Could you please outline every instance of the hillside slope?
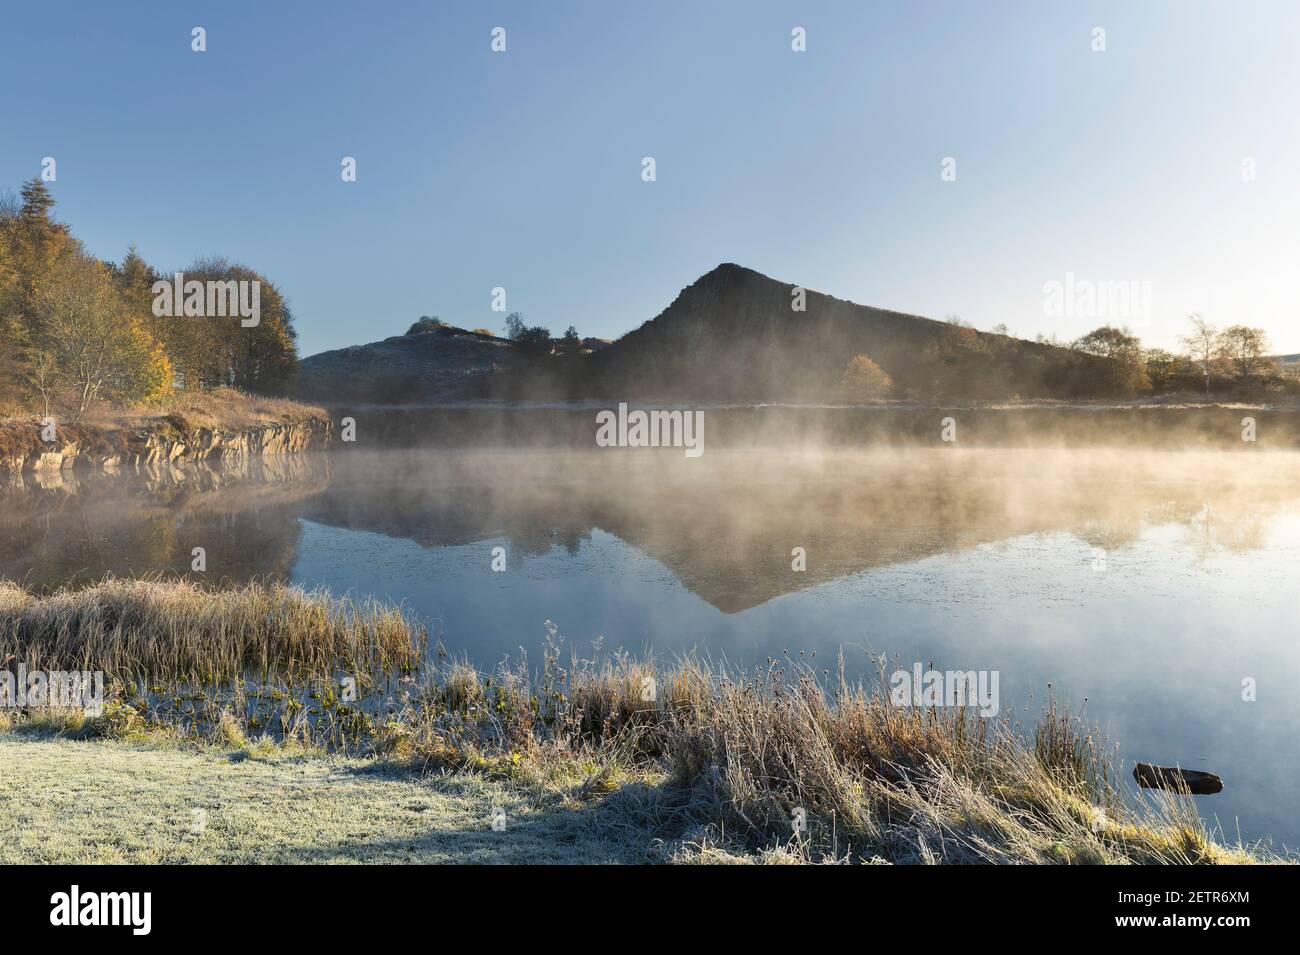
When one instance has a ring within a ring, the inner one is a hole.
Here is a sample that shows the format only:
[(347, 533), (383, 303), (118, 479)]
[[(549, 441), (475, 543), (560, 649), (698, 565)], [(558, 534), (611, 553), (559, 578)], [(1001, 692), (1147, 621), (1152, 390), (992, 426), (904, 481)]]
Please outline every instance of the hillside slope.
[(436, 400), (457, 395), (478, 378), (500, 370), (510, 360), (514, 346), (507, 340), (435, 322), (418, 331), (388, 338), (383, 341), (320, 353), (300, 361), (297, 394), (302, 399), (329, 402), (343, 400), (381, 403)]
[(522, 352), (513, 342), (436, 323), (428, 330), (314, 356), (301, 362), (298, 396), (315, 401), (360, 400), (394, 403), (435, 399), (732, 401), (739, 402), (836, 401), (846, 398), (840, 385), (851, 360), (865, 354), (892, 382), (879, 396), (913, 400), (1106, 397), (1103, 360), (1065, 349), (911, 315), (863, 306), (808, 289), (802, 311), (792, 308), (794, 286), (734, 264), (721, 264), (685, 288), (662, 313), (606, 347), (565, 350), (553, 340), (551, 354)]
[(1095, 361), (1064, 349), (905, 314), (859, 305), (808, 289), (803, 312), (792, 309), (793, 286), (733, 264), (723, 264), (689, 285), (665, 311), (590, 359), (577, 390), (593, 396), (763, 401), (832, 399), (838, 396), (841, 377), (854, 356), (865, 353), (893, 379), (892, 398), (1074, 397), (1082, 393), (1087, 367)]

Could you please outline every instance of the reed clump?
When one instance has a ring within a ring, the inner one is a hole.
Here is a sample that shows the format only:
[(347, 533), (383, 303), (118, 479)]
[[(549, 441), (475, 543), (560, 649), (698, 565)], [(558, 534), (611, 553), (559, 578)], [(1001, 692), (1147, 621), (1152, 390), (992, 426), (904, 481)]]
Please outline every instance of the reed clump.
[[(1115, 757), (1076, 715), (1052, 704), (1026, 735), (1006, 718), (983, 718), (966, 708), (897, 706), (889, 700), (884, 681), (849, 682), (843, 661), (820, 670), (812, 658), (783, 658), (746, 672), (691, 657), (667, 665), (618, 653), (565, 658), (557, 628), (549, 622), (541, 667), (504, 663), (489, 673), (426, 650), (427, 634), (397, 610), (271, 584), (211, 592), (181, 582), (109, 580), (86, 590), (37, 597), (11, 585), (0, 586), (0, 657), (50, 669), (104, 669), (114, 689), (102, 715), (66, 726), (81, 735), (146, 735), (152, 731), (257, 755), (273, 746), (365, 753), (427, 773), (472, 772), (507, 780), (589, 812), (606, 835), (644, 841), (648, 858), (676, 861), (881, 861), (903, 863), (1235, 863), (1275, 860), (1263, 848), (1224, 845), (1204, 825), (1187, 795), (1140, 796), (1123, 788)], [(30, 713), (7, 717), (13, 728), (55, 717)]]
[(148, 684), (188, 685), (228, 682), (251, 674), (327, 676), (342, 668), (351, 673), (407, 673), (416, 667), (423, 652), (423, 633), (398, 610), (375, 603), (333, 598), (276, 582), (255, 582), (228, 589), (209, 589), (181, 580), (109, 578), (89, 587), (40, 596), (13, 583), (0, 581), (0, 661), (11, 669), (21, 662), (30, 670), (99, 670), (122, 682), (138, 677)]

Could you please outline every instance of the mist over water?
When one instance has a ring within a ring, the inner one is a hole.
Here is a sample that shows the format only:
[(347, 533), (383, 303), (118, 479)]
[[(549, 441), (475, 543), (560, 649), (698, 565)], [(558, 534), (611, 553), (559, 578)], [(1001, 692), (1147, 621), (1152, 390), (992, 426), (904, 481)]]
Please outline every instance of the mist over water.
[[(1210, 770), (1224, 777), (1225, 792), (1198, 801), (1228, 834), (1299, 842), (1293, 795), (1300, 771), (1292, 730), (1300, 716), (1293, 600), (1300, 559), (1300, 453), (949, 449), (715, 450), (689, 460), (679, 450), (523, 451), (427, 450), (333, 453), (256, 462), (232, 469), (186, 467), (119, 475), (24, 475), (0, 490), (0, 575), (42, 589), (117, 575), (169, 572), (220, 583), (268, 576), (402, 603), (428, 622), (447, 650), (485, 667), (525, 652), (535, 661), (550, 619), (578, 654), (620, 648), (667, 657), (692, 650), (744, 666), (789, 652), (834, 668), (841, 649), (851, 674), (870, 676), (876, 655), (949, 669), (1000, 671), (1001, 712), (1034, 716), (1051, 688), (1060, 704), (1082, 711), (1119, 745), (1126, 771), (1135, 760)], [(208, 574), (190, 575), (191, 549), (206, 548)], [(507, 571), (492, 572), (492, 548), (505, 548)], [(1257, 680), (1257, 701), (1242, 701), (1242, 679)], [(792, 570), (793, 548), (805, 549), (806, 571)]]

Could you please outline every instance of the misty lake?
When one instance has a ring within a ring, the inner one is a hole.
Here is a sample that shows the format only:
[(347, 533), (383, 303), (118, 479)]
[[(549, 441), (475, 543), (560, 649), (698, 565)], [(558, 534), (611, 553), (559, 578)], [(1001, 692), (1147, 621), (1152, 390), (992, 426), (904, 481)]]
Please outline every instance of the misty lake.
[[(868, 677), (881, 653), (900, 667), (998, 671), (1002, 713), (1032, 721), (1050, 693), (1118, 743), (1126, 774), (1136, 760), (1218, 772), (1226, 789), (1197, 803), (1228, 837), (1296, 846), (1300, 651), (1295, 635), (1297, 571), (1300, 567), (1300, 455), (1292, 453), (945, 450), (849, 452), (712, 451), (692, 461), (678, 451), (508, 452), (333, 452), (222, 467), (164, 467), (120, 474), (25, 474), (0, 487), (0, 575), (43, 589), (115, 575), (189, 574), (193, 547), (205, 548), (209, 583), (269, 577), (402, 603), (452, 652), (485, 667), (525, 654), (536, 663), (551, 620), (574, 652), (589, 656), (594, 645), (668, 657), (693, 650), (743, 667), (787, 652), (833, 668), (841, 648), (851, 674)], [(493, 571), (493, 548), (504, 548), (505, 572)], [(806, 570), (791, 569), (796, 547), (806, 553)]]

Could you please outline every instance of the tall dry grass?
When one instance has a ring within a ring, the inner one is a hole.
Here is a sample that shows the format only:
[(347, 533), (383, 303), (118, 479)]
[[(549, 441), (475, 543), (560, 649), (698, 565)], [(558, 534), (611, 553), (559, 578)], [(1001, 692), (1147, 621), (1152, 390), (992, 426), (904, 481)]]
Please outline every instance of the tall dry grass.
[(210, 590), (188, 581), (109, 579), (91, 587), (39, 596), (12, 583), (0, 581), (0, 665), (26, 664), (29, 670), (99, 670), (120, 682), (139, 678), (148, 683), (209, 684), (226, 682), (252, 675), (330, 676), (338, 671), (404, 673), (416, 667), (423, 652), (424, 634), (398, 610), (375, 603), (333, 598), (278, 583), (251, 583), (227, 590)]
[(236, 430), (269, 424), (299, 424), (311, 420), (328, 420), (328, 415), (321, 407), (288, 399), (252, 394), (228, 387), (207, 389), (191, 389), (178, 391), (152, 404), (121, 407), (95, 407), (83, 419), (88, 426), (103, 427), (147, 427), (164, 417), (175, 422), (187, 431), (199, 427), (230, 430)]
[[(926, 863), (1236, 863), (1271, 860), (1263, 848), (1224, 845), (1201, 822), (1189, 796), (1140, 797), (1122, 787), (1115, 760), (1077, 716), (1053, 704), (1027, 737), (1005, 719), (984, 719), (962, 708), (899, 707), (890, 702), (881, 679), (871, 685), (845, 680), (843, 660), (831, 671), (799, 659), (781, 659), (748, 673), (689, 657), (667, 666), (619, 653), (564, 658), (553, 625), (538, 670), (520, 662), (486, 673), (437, 652), (422, 662), (426, 635), (396, 610), (268, 584), (212, 593), (181, 582), (109, 580), (89, 589), (38, 598), (12, 585), (0, 585), (0, 662), (22, 660), (34, 669), (101, 669), (123, 692), (99, 719), (76, 724), (78, 732), (131, 734), (150, 727), (252, 750), (286, 742), (364, 751), (426, 771), (473, 771), (508, 779), (589, 807), (606, 834), (650, 841), (649, 855), (677, 860), (724, 861), (761, 855), (779, 860)], [(342, 699), (338, 679), (358, 674), (359, 699)]]

